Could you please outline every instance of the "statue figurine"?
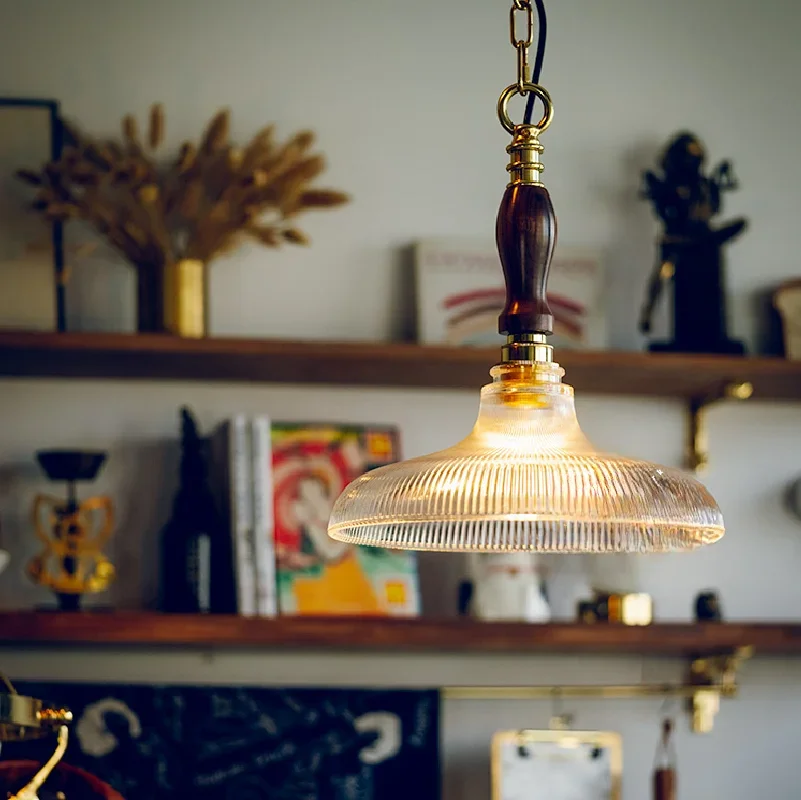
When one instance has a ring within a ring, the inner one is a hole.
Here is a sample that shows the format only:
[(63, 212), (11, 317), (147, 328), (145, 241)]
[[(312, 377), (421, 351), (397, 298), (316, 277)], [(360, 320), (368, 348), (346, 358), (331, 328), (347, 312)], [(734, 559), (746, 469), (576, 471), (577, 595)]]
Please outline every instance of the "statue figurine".
[(657, 256), (640, 321), (640, 329), (644, 334), (650, 331), (652, 313), (665, 283), (673, 282), (673, 340), (668, 342), (651, 342), (650, 351), (743, 354), (743, 343), (727, 336), (726, 323), (722, 246), (742, 233), (747, 224), (746, 219), (735, 219), (719, 227), (713, 227), (710, 220), (721, 211), (722, 193), (738, 188), (731, 161), (721, 161), (708, 176), (704, 174), (705, 150), (698, 138), (691, 133), (683, 132), (673, 136), (661, 158), (661, 175), (645, 171), (643, 195), (651, 201), (656, 214), (663, 224), (663, 230), (657, 244)]

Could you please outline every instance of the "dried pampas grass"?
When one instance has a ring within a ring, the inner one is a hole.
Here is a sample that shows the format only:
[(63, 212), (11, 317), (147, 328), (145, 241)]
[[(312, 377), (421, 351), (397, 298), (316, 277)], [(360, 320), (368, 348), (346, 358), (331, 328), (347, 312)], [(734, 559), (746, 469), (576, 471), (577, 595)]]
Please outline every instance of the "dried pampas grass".
[(82, 219), (90, 223), (137, 268), (154, 268), (186, 258), (209, 261), (236, 248), (246, 237), (271, 248), (286, 243), (308, 245), (308, 237), (296, 227), (296, 218), (304, 211), (338, 206), (348, 201), (348, 196), (338, 191), (309, 186), (325, 169), (324, 157), (310, 152), (316, 138), (311, 131), (300, 131), (282, 145), (275, 144), (273, 125), (260, 130), (243, 149), (230, 143), (230, 112), (220, 110), (207, 125), (198, 145), (186, 141), (172, 160), (156, 159), (156, 152), (164, 142), (166, 122), (162, 105), (152, 106), (143, 139), (135, 116), (127, 115), (122, 119), (121, 141), (97, 141), (67, 123), (63, 124), (65, 146), (60, 158), (45, 165), (40, 171), (20, 169), (16, 176), (37, 190), (32, 206), (50, 220)]

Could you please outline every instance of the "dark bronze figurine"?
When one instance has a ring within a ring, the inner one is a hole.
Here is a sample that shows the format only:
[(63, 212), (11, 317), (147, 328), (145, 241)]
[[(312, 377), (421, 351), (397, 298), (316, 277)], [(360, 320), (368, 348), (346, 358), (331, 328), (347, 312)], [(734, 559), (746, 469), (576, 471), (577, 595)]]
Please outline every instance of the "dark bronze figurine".
[(650, 351), (743, 354), (745, 349), (742, 343), (727, 336), (722, 246), (737, 237), (747, 226), (746, 219), (735, 219), (719, 227), (713, 227), (710, 220), (720, 212), (723, 192), (739, 188), (730, 161), (721, 161), (708, 176), (704, 174), (705, 150), (698, 138), (690, 133), (682, 132), (673, 137), (661, 157), (661, 175), (645, 171), (643, 196), (651, 200), (656, 215), (663, 222), (663, 229), (657, 243), (657, 256), (640, 320), (640, 329), (644, 334), (650, 331), (652, 314), (664, 285), (671, 281), (673, 288), (673, 340), (668, 342), (651, 342)]

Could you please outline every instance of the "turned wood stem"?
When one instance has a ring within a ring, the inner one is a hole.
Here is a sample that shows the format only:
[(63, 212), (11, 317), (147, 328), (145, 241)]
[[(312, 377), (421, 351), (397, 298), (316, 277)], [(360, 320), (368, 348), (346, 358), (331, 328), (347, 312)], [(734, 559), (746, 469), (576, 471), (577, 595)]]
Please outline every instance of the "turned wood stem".
[(548, 274), (556, 241), (556, 218), (548, 191), (543, 185), (520, 184), (507, 187), (499, 210), (496, 227), (496, 239), (506, 284), (506, 304), (499, 318), (499, 332), (508, 335), (535, 334), (550, 334), (553, 330), (553, 318), (546, 296)]

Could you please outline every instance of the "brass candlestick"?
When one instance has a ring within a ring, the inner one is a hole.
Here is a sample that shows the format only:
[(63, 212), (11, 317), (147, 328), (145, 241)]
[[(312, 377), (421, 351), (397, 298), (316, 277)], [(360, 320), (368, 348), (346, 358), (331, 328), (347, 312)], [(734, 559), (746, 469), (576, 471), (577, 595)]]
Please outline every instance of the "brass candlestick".
[(78, 501), (75, 484), (79, 481), (93, 481), (107, 458), (105, 453), (75, 451), (39, 451), (37, 460), (51, 480), (68, 482), (67, 500), (42, 494), (35, 498), (33, 509), (33, 523), (37, 535), (44, 545), (43, 550), (29, 562), (27, 572), (33, 581), (54, 590), (61, 610), (78, 610), (82, 595), (104, 591), (114, 578), (115, 568), (101, 550), (113, 532), (113, 508), (111, 498), (99, 496)]

